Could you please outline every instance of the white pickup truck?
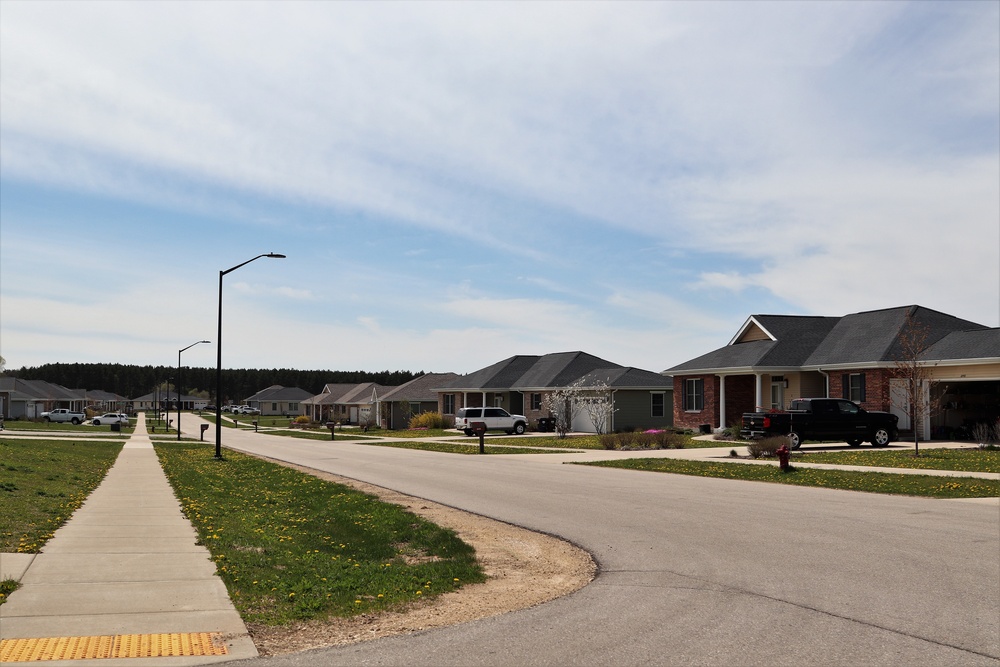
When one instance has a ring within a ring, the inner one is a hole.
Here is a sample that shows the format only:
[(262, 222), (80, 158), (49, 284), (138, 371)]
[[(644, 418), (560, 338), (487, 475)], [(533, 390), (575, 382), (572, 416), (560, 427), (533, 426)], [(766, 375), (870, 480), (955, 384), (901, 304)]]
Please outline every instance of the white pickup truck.
[(71, 423), (75, 425), (80, 424), (86, 420), (86, 416), (83, 412), (78, 412), (67, 409), (57, 409), (50, 411), (41, 413), (40, 417), (47, 422), (67, 423)]
[(487, 430), (501, 430), (509, 434), (523, 434), (527, 427), (527, 418), (522, 415), (513, 415), (498, 407), (489, 408), (475, 407), (459, 409), (456, 415), (455, 427), (470, 437), (474, 433), (472, 425), (477, 422), (485, 423)]

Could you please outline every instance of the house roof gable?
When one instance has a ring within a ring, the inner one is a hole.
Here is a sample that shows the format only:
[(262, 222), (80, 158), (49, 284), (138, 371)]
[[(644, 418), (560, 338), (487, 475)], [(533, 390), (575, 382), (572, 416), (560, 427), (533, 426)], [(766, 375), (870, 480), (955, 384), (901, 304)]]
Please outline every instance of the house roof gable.
[[(825, 317), (762, 315), (751, 316), (728, 345), (668, 369), (664, 374), (677, 375), (688, 373), (735, 371), (748, 372), (753, 369), (809, 367), (815, 368), (847, 364), (888, 363), (899, 357), (899, 340), (909, 316), (928, 331), (928, 343), (933, 345), (955, 331), (987, 329), (982, 325), (919, 306), (905, 306), (896, 308), (856, 313), (840, 317)], [(972, 346), (971, 338), (954, 343), (955, 348)]]

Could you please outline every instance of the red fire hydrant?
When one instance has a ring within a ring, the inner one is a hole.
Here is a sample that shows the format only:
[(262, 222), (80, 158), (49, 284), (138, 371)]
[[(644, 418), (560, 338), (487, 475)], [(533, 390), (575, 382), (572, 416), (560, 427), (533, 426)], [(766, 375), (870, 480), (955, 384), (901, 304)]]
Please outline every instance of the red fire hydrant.
[(776, 450), (776, 455), (778, 456), (780, 468), (783, 472), (787, 472), (790, 468), (789, 462), (790, 456), (790, 451), (787, 445), (784, 445)]

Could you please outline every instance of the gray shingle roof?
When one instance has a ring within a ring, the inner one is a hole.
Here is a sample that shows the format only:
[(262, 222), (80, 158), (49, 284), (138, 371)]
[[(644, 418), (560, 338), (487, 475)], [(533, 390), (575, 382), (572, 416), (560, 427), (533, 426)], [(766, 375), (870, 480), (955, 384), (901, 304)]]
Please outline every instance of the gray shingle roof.
[(665, 390), (673, 388), (673, 378), (651, 371), (630, 367), (619, 367), (615, 368), (605, 368), (594, 370), (580, 379), (580, 385), (584, 387), (595, 386), (599, 381), (613, 389), (661, 389)]
[[(928, 330), (928, 344), (933, 344), (958, 331), (980, 330), (987, 329), (982, 325), (919, 306), (905, 306), (896, 308), (856, 313), (840, 317), (818, 317), (758, 315), (751, 316), (777, 339), (733, 343), (668, 369), (664, 373), (674, 375), (699, 372), (799, 367), (819, 367), (851, 364), (890, 363), (899, 357), (899, 339), (909, 314), (918, 325)], [(955, 339), (954, 354), (964, 346), (972, 350), (973, 341), (989, 340), (989, 336)], [(953, 354), (952, 348), (941, 347), (939, 353)], [(970, 357), (939, 357), (943, 358), (976, 358), (977, 354)], [(976, 343), (988, 346), (988, 341)]]
[(541, 358), (535, 355), (515, 355), (480, 370), (459, 377), (452, 382), (441, 385), (437, 388), (480, 391), (486, 389), (508, 389)]
[(285, 401), (301, 401), (309, 398), (313, 395), (303, 389), (296, 387), (286, 387), (279, 385), (273, 385), (260, 391), (245, 400), (258, 402), (265, 401), (272, 401), (276, 402)]
[(970, 331), (951, 332), (925, 351), (922, 358), (928, 361), (977, 359), (990, 360), (1000, 360), (1000, 328), (993, 328)]
[(581, 351), (571, 351), (540, 356), (528, 355), (514, 356), (470, 374), (458, 377), (453, 382), (436, 386), (437, 390), (473, 391), (500, 390), (531, 391), (570, 386), (582, 378), (588, 378), (595, 382), (599, 380), (618, 388), (672, 388), (672, 379), (653, 372), (634, 368), (627, 368)]
[(568, 386), (583, 376), (598, 368), (619, 368), (617, 364), (580, 351), (548, 354), (541, 357), (519, 378), (510, 387), (517, 389), (525, 390), (532, 389), (541, 389)]
[(444, 384), (455, 380), (461, 376), (454, 373), (427, 373), (397, 387), (391, 389), (379, 397), (383, 401), (437, 401), (437, 393), (433, 390)]

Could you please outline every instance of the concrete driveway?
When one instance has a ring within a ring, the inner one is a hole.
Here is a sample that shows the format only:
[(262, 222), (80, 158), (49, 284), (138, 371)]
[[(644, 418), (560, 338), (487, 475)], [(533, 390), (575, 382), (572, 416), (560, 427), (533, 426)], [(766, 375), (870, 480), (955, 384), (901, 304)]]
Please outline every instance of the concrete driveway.
[[(354, 478), (561, 537), (590, 551), (601, 568), (596, 580), (578, 593), (532, 609), (444, 629), (298, 655), (254, 660), (274, 665), (682, 665), (1000, 665), (1000, 511), (996, 504), (874, 495), (842, 491), (553, 464), (552, 456), (459, 456), (337, 442), (306, 441), (226, 429), (223, 445)], [(214, 429), (205, 436), (214, 443)]]

